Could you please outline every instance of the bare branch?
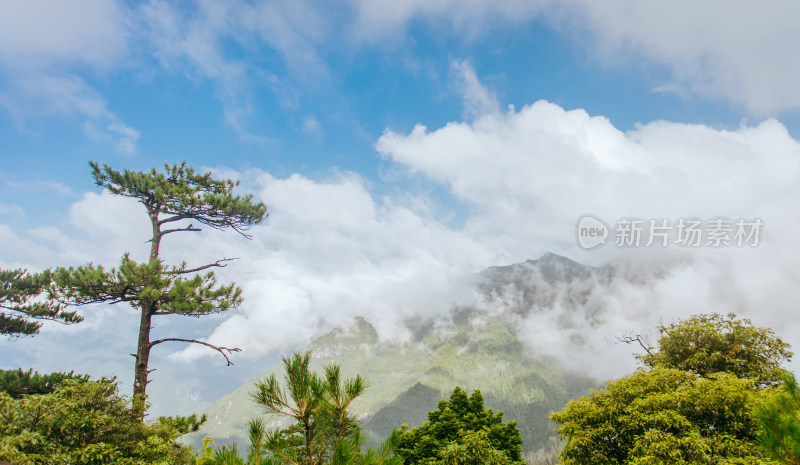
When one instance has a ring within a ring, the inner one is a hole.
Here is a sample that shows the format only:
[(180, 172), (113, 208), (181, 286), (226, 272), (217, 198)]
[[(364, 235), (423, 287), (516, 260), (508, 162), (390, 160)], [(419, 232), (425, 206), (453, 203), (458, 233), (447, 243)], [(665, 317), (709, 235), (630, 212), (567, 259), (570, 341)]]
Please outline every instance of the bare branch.
[(130, 302), (138, 300), (138, 296), (134, 296), (119, 298), (114, 298), (109, 295), (111, 294), (104, 294), (99, 297), (78, 302), (65, 298), (60, 297), (52, 299), (60, 304), (79, 307), (81, 306), (99, 303), (115, 304), (125, 302)]
[(216, 267), (226, 267), (228, 264), (222, 262), (232, 261), (238, 259), (238, 256), (233, 258), (224, 258), (216, 261), (216, 262), (191, 269), (176, 271), (172, 271), (166, 272), (163, 274), (174, 275), (178, 275), (187, 274), (204, 270), (209, 268)]
[(648, 338), (644, 335), (639, 334), (631, 335), (626, 334), (621, 336), (615, 336), (615, 341), (612, 341), (613, 344), (622, 343), (631, 344), (635, 342), (639, 344), (649, 355), (652, 355), (651, 347), (645, 345), (645, 339)]
[(150, 343), (151, 347), (158, 344), (169, 341), (184, 342), (191, 343), (195, 343), (207, 346), (221, 353), (226, 360), (228, 366), (233, 365), (233, 363), (225, 352), (227, 351), (228, 355), (234, 352), (239, 352), (242, 350), (238, 348), (229, 348), (220, 346), (216, 346), (212, 344), (203, 341), (192, 339), (170, 338), (155, 340)]
[(159, 225), (159, 226), (169, 222), (173, 222), (178, 221), (185, 219), (191, 218), (193, 216), (191, 215), (185, 214), (187, 215), (176, 215), (163, 219), (159, 220), (157, 224)]
[(161, 231), (161, 236), (176, 232), (183, 232), (187, 231), (196, 232), (202, 231), (202, 229), (195, 227), (191, 224), (187, 227), (183, 228), (177, 228)]

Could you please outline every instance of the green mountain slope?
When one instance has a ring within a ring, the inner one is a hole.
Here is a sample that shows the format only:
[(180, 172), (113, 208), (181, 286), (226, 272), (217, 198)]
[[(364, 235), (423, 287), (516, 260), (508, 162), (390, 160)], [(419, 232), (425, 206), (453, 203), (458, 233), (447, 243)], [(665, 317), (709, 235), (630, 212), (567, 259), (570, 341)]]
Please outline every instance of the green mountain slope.
[[(598, 384), (595, 380), (567, 370), (556, 360), (530, 353), (514, 328), (519, 315), (540, 307), (535, 301), (544, 291), (533, 292), (530, 298), (524, 298), (524, 290), (548, 285), (546, 278), (569, 285), (566, 274), (582, 283), (596, 275), (598, 271), (557, 256), (546, 256), (539, 260), (508, 267), (490, 269), (483, 273), (482, 292), (495, 297), (514, 288), (523, 295), (521, 301), (531, 305), (513, 311), (493, 312), (474, 306), (453, 309), (447, 318), (408, 324), (414, 337), (402, 344), (381, 344), (373, 327), (365, 319), (357, 318), (349, 328), (340, 328), (315, 340), (309, 348), (313, 354), (312, 367), (320, 372), (325, 364), (338, 363), (346, 376), (362, 375), (370, 382), (369, 390), (353, 405), (358, 417), (374, 443), (380, 442), (403, 423), (416, 426), (426, 419), (428, 411), (435, 409), (440, 398), (448, 396), (456, 385), (469, 391), (480, 389), (489, 408), (505, 411), (505, 420), (517, 419), (524, 441), (524, 450), (531, 451), (544, 446), (552, 434), (552, 427), (547, 418), (548, 412), (561, 409), (568, 400), (582, 395)], [(212, 436), (218, 445), (234, 441), (245, 444), (247, 419), (261, 414), (261, 409), (248, 398), (256, 381), (264, 378), (270, 371), (253, 379), (239, 389), (216, 402), (207, 409), (209, 420), (202, 430), (187, 440), (197, 444), (204, 435)], [(565, 295), (579, 306), (580, 291)], [(277, 418), (269, 418), (274, 427), (281, 426)], [(272, 371), (281, 376), (280, 365)], [(554, 267), (561, 271), (552, 277)]]

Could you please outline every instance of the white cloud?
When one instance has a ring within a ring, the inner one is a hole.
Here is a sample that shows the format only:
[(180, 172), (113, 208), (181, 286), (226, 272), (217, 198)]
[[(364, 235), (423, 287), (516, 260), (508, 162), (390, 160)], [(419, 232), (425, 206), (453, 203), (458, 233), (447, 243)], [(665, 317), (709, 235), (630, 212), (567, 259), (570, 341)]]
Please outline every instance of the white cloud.
[[(262, 144), (270, 141), (255, 125), (254, 94), (262, 86), (272, 90), (281, 104), (288, 107), (296, 107), (297, 93), (295, 81), (312, 88), (327, 80), (327, 66), (317, 55), (316, 49), (330, 27), (309, 3), (301, 1), (260, 1), (255, 3), (214, 1), (201, 2), (193, 9), (185, 9), (163, 1), (153, 0), (142, 7), (141, 14), (147, 39), (153, 48), (156, 56), (165, 68), (183, 70), (192, 77), (211, 80), (216, 86), (215, 96), (222, 104), (226, 121), (244, 141)], [(265, 46), (278, 52), (289, 70), (285, 78), (274, 70), (262, 65), (259, 60), (233, 58), (226, 48), (231, 42), (255, 54)]]
[(145, 242), (149, 237), (150, 230), (149, 222), (143, 207), (133, 200), (114, 196), (105, 192), (103, 194), (87, 193), (70, 207), (69, 214), (70, 221), (75, 230), (66, 231), (53, 226), (41, 227), (22, 232), (12, 230), (8, 225), (0, 224), (0, 243), (6, 244), (0, 257), (0, 263), (16, 268), (21, 267), (39, 270), (51, 267), (81, 265), (91, 262), (109, 267), (117, 265), (124, 252), (129, 251), (135, 260), (146, 260), (149, 253), (149, 244)]
[[(84, 123), (83, 127), (85, 134), (96, 142), (114, 146), (117, 152), (124, 155), (131, 155), (136, 153), (136, 143), (141, 134), (138, 131), (118, 121), (114, 114), (109, 114), (109, 118), (101, 123), (89, 120)], [(106, 128), (97, 128), (98, 124), (107, 124)]]
[(85, 73), (103, 75), (118, 67), (128, 52), (129, 26), (125, 16), (125, 7), (114, 1), (83, 0), (69, 3), (56, 1), (26, 2), (13, 0), (0, 4), (0, 69), (5, 70), (0, 79), (0, 103), (12, 116), (17, 125), (24, 128), (32, 121), (55, 116), (76, 116), (84, 120), (84, 127), (88, 136), (99, 142), (115, 146), (120, 153), (127, 154), (135, 153), (139, 132), (122, 122), (108, 109), (105, 99), (86, 81)]
[[(615, 374), (632, 369), (631, 349), (604, 346), (607, 337), (629, 328), (646, 328), (694, 313), (732, 310), (773, 328), (797, 348), (800, 342), (794, 304), (799, 298), (796, 237), (800, 220), (794, 201), (800, 194), (800, 146), (776, 120), (731, 131), (660, 121), (624, 134), (603, 117), (593, 117), (581, 110), (567, 111), (549, 102), (538, 102), (520, 110), (485, 116), (471, 123), (452, 123), (432, 131), (419, 126), (409, 134), (386, 133), (376, 144), (379, 152), (400, 166), (447, 189), (470, 208), (464, 227), (451, 228), (419, 206), (418, 196), (374, 196), (367, 181), (352, 173), (339, 173), (326, 180), (313, 180), (296, 174), (282, 179), (256, 170), (239, 174), (272, 209), (268, 222), (252, 229), (252, 242), (230, 232), (211, 231), (168, 236), (162, 244), (162, 257), (170, 263), (204, 264), (223, 257), (241, 258), (218, 271), (220, 282), (238, 282), (247, 298), (241, 308), (197, 323), (159, 324), (158, 331), (205, 338), (213, 343), (245, 349), (235, 359), (248, 363), (276, 351), (297, 350), (315, 336), (359, 314), (371, 319), (385, 340), (401, 341), (408, 337), (400, 325), (406, 318), (446, 315), (454, 301), (465, 303), (475, 298), (470, 286), (476, 272), (487, 266), (520, 262), (551, 250), (594, 265), (617, 259), (620, 267), (614, 284), (590, 288), (591, 306), (602, 310), (593, 318), (536, 314), (520, 321), (520, 329), (535, 349), (582, 355), (596, 374)], [(13, 248), (0, 258), (4, 265), (99, 262), (115, 265), (123, 251), (131, 249), (138, 258), (147, 255), (147, 219), (140, 205), (107, 195), (85, 194), (69, 214), (80, 233), (48, 228), (23, 234), (0, 226), (0, 239)], [(575, 243), (574, 228), (579, 215), (591, 212), (611, 222), (622, 216), (675, 219), (686, 216), (762, 217), (766, 227), (759, 248), (693, 249), (619, 249), (609, 245), (596, 252), (582, 252)], [(180, 365), (219, 355), (199, 346), (176, 345), (160, 349), (162, 355), (175, 351), (170, 363)]]
[(687, 0), (664, 2), (570, 0), (566, 2), (541, 1), (515, 1), (475, 0), (464, 2), (449, 0), (405, 0), (386, 4), (363, 0), (351, 0), (356, 16), (356, 34), (363, 39), (378, 40), (403, 33), (414, 20), (424, 20), (433, 24), (451, 26), (454, 33), (462, 33), (471, 38), (484, 32), (534, 20), (551, 26), (568, 38), (572, 39), (592, 57), (599, 53), (598, 60), (610, 65), (641, 67), (643, 63), (651, 70), (663, 67), (670, 71), (671, 81), (654, 85), (659, 91), (671, 90), (685, 96), (687, 90), (695, 94), (741, 103), (756, 114), (765, 115), (800, 107), (800, 91), (795, 84), (800, 71), (800, 60), (794, 45), (800, 41), (800, 31), (794, 20), (800, 13), (800, 4), (789, 0), (778, 0), (766, 4), (717, 0), (698, 3)]
[(28, 123), (50, 117), (76, 117), (83, 120), (83, 126), (85, 134), (99, 143), (115, 146), (119, 153), (128, 155), (136, 152), (136, 143), (139, 137), (139, 132), (120, 121), (118, 117), (108, 109), (105, 99), (81, 78), (75, 75), (62, 73), (29, 72), (17, 75), (11, 75), (8, 79), (6, 92), (0, 94), (0, 103), (12, 116), (17, 125), (24, 128)]
[(115, 0), (79, 0), (68, 2), (53, 0), (44, 0), (33, 2), (22, 0), (8, 0), (0, 3), (0, 63), (12, 69), (39, 69), (76, 63), (103, 70), (115, 66), (126, 54), (128, 35), (124, 6)]
[(0, 170), (0, 180), (9, 188), (19, 192), (30, 191), (42, 192), (43, 191), (50, 191), (63, 196), (74, 195), (72, 189), (60, 182), (49, 179), (20, 179)]
[(499, 113), (500, 106), (496, 95), (483, 84), (479, 80), (474, 69), (470, 63), (464, 60), (452, 60), (450, 66), (451, 73), (453, 74), (455, 87), (462, 97), (464, 104), (464, 116), (470, 120), (486, 115)]
[[(444, 315), (455, 301), (468, 302), (474, 298), (469, 285), (475, 273), (486, 266), (519, 262), (552, 250), (595, 265), (617, 259), (621, 266), (613, 283), (591, 288), (591, 308), (603, 309), (593, 320), (579, 315), (533, 314), (519, 325), (537, 351), (583, 355), (595, 375), (615, 375), (633, 367), (629, 349), (605, 346), (608, 337), (629, 328), (643, 329), (695, 313), (735, 311), (775, 328), (797, 346), (791, 304), (797, 295), (798, 276), (793, 266), (800, 257), (793, 246), (800, 219), (790, 200), (799, 195), (796, 179), (800, 176), (800, 147), (775, 120), (731, 131), (660, 121), (623, 134), (604, 118), (591, 116), (581, 110), (568, 111), (545, 101), (518, 110), (483, 117), (470, 124), (456, 122), (430, 132), (420, 126), (408, 135), (387, 132), (376, 145), (379, 151), (395, 163), (443, 185), (471, 208), (465, 227), (453, 230), (419, 206), (419, 198), (405, 195), (376, 199), (363, 177), (345, 172), (319, 182), (297, 175), (282, 179), (261, 172), (235, 173), (220, 168), (217, 175), (243, 177), (271, 207), (268, 221), (252, 229), (252, 242), (230, 233), (211, 231), (164, 240), (161, 254), (169, 262), (189, 261), (193, 266), (229, 256), (241, 259), (218, 271), (222, 282), (237, 281), (247, 297), (243, 307), (222, 317), (214, 330), (200, 335), (215, 344), (243, 347), (240, 360), (254, 360), (267, 354), (299, 348), (322, 332), (359, 314), (373, 320), (385, 340), (401, 341), (409, 335), (401, 329), (405, 318)], [(574, 242), (575, 221), (583, 213), (593, 213), (611, 222), (623, 216), (676, 219), (688, 216), (761, 217), (766, 226), (759, 248), (628, 250), (608, 246), (594, 253), (582, 252)], [(122, 208), (112, 197), (88, 194), (73, 208), (72, 218), (83, 218), (94, 248), (118, 250), (106, 259), (110, 261), (146, 235), (146, 221), (138, 205)], [(200, 346), (176, 347), (175, 364), (217, 355)], [(567, 335), (558, 346), (549, 337), (555, 334)]]
[(20, 207), (16, 205), (0, 204), (0, 215), (14, 215), (25, 216), (24, 210)]
[(470, 203), (478, 212), (467, 221), (470, 234), (495, 235), (499, 230), (515, 232), (508, 235), (517, 257), (528, 242), (515, 242), (524, 237), (536, 237), (557, 243), (580, 216), (589, 212), (611, 220), (626, 216), (675, 218), (692, 215), (746, 217), (766, 214), (797, 189), (795, 181), (799, 162), (798, 145), (779, 122), (769, 120), (756, 127), (744, 127), (736, 131), (719, 131), (703, 126), (661, 122), (651, 123), (625, 135), (603, 117), (592, 117), (582, 110), (566, 111), (551, 103), (540, 101), (519, 111), (484, 117), (471, 124), (453, 123), (432, 132), (419, 125), (408, 136), (388, 132), (377, 142), (377, 149), (386, 157), (449, 187), (456, 196)]
[(698, 93), (742, 103), (760, 115), (800, 107), (800, 92), (796, 85), (796, 77), (800, 75), (800, 60), (793, 45), (800, 41), (800, 32), (794, 20), (800, 13), (800, 3), (789, 1), (775, 1), (764, 4), (716, 0), (699, 3), (684, 0), (671, 2), (638, 2), (626, 0), (599, 3), (585, 0), (575, 0), (572, 12), (593, 31), (593, 39), (608, 56), (624, 61), (629, 53), (643, 56), (652, 63), (668, 67), (674, 74), (676, 81)]
[[(384, 340), (403, 340), (402, 323), (405, 318), (422, 313), (431, 315), (449, 310), (453, 299), (465, 299), (463, 279), (478, 267), (488, 254), (469, 239), (444, 227), (431, 218), (421, 217), (405, 207), (389, 201), (377, 202), (357, 175), (345, 174), (326, 182), (316, 182), (298, 175), (278, 180), (266, 173), (261, 176), (261, 197), (272, 206), (268, 224), (253, 229), (254, 241), (237, 243), (233, 254), (244, 258), (224, 270), (243, 287), (247, 299), (242, 309), (219, 326), (209, 340), (221, 344), (241, 343), (247, 348), (242, 357), (258, 357), (271, 351), (294, 348), (333, 326), (348, 322), (353, 316), (382, 315), (374, 320)], [(191, 358), (207, 354), (201, 347), (191, 347), (183, 354)], [(193, 249), (205, 248), (189, 245)]]
[(465, 1), (451, 0), (407, 0), (379, 3), (368, 0), (350, 0), (357, 17), (354, 29), (360, 38), (370, 40), (382, 39), (388, 35), (402, 32), (410, 22), (419, 18), (433, 21), (443, 21), (459, 32), (464, 32), (471, 36), (481, 32), (486, 29), (507, 21), (518, 22), (527, 20), (543, 12), (549, 5), (556, 3), (551, 0), (514, 0), (498, 1), (476, 0)]
[[(472, 123), (451, 123), (432, 132), (420, 125), (407, 135), (387, 131), (375, 146), (384, 156), (437, 183), (447, 185), (453, 194), (472, 208), (462, 233), (483, 247), (503, 252), (501, 262), (518, 262), (549, 249), (595, 265), (618, 259), (639, 282), (648, 282), (643, 276), (652, 276), (652, 284), (631, 285), (622, 280), (593, 292), (606, 310), (601, 320), (582, 321), (576, 331), (587, 332), (592, 342), (567, 349), (591, 355), (603, 352), (603, 338), (628, 327), (641, 328), (695, 313), (735, 311), (774, 328), (797, 347), (793, 303), (798, 297), (798, 276), (792, 263), (800, 259), (795, 238), (800, 226), (800, 215), (792, 203), (800, 194), (800, 145), (778, 121), (770, 120), (753, 127), (744, 126), (735, 131), (722, 131), (703, 126), (658, 121), (624, 134), (603, 117), (592, 117), (582, 110), (568, 111), (542, 100), (517, 112), (486, 116)], [(596, 252), (583, 252), (573, 242), (576, 220), (587, 213), (599, 216), (612, 224), (624, 217), (680, 219), (687, 217), (761, 218), (765, 225), (763, 240), (759, 248), (695, 249), (623, 249), (607, 246)], [(568, 331), (555, 323), (561, 316), (536, 314), (525, 324), (531, 335)], [(538, 349), (548, 338), (530, 337)], [(563, 344), (548, 349), (565, 352)]]

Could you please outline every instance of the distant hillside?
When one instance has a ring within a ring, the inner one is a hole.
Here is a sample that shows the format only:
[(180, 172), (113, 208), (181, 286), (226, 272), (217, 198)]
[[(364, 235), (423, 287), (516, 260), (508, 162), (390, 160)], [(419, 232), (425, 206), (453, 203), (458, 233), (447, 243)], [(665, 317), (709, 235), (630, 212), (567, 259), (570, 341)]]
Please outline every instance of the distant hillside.
[[(492, 311), (479, 305), (452, 308), (449, 318), (409, 323), (414, 338), (405, 344), (381, 344), (374, 328), (364, 318), (357, 318), (349, 328), (339, 328), (315, 340), (308, 349), (313, 353), (312, 367), (317, 370), (332, 362), (341, 365), (343, 374), (350, 376), (361, 373), (370, 383), (370, 387), (354, 407), (373, 443), (380, 442), (403, 423), (416, 426), (426, 420), (428, 411), (435, 409), (440, 398), (449, 396), (456, 385), (468, 390), (480, 389), (489, 408), (504, 411), (506, 420), (517, 419), (524, 441), (523, 449), (530, 451), (545, 446), (552, 433), (552, 426), (547, 418), (548, 412), (561, 409), (568, 400), (581, 396), (600, 383), (584, 375), (566, 370), (557, 360), (532, 354), (520, 339), (514, 324), (520, 314), (551, 308), (553, 298), (563, 302), (560, 307), (580, 311), (582, 295), (592, 283), (603, 279), (603, 271), (582, 265), (559, 256), (548, 254), (540, 259), (506, 267), (493, 267), (482, 272), (479, 291), (488, 303), (499, 298), (514, 308)], [(218, 444), (246, 441), (246, 424), (249, 418), (262, 413), (249, 397), (255, 383), (274, 371), (280, 377), (280, 366), (258, 377), (211, 405), (207, 410), (209, 421), (199, 432), (187, 439), (196, 444), (206, 435), (212, 436)], [(271, 419), (276, 427), (280, 425), (276, 419)]]

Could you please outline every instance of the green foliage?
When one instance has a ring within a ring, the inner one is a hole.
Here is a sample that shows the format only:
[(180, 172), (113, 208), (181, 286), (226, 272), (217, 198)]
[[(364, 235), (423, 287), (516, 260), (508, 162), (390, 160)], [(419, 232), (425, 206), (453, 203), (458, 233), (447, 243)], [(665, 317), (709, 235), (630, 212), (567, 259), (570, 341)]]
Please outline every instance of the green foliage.
[(251, 438), (257, 434), (267, 450), (289, 463), (313, 465), (334, 462), (348, 462), (345, 458), (351, 456), (359, 456), (361, 442), (360, 429), (349, 411), (351, 403), (366, 390), (367, 382), (360, 376), (342, 380), (339, 365), (326, 365), (324, 376), (320, 376), (309, 369), (311, 354), (307, 352), (283, 359), (285, 374), (282, 386), (274, 374), (257, 384), (251, 398), (268, 413), (281, 415), (294, 419), (294, 425), (280, 431), (266, 431), (262, 422), (251, 421)]
[[(483, 398), (479, 390), (474, 391), (472, 395), (468, 397), (465, 391), (456, 386), (449, 400), (440, 400), (437, 410), (429, 412), (427, 421), (419, 427), (410, 429), (404, 424), (397, 445), (396, 452), (406, 464), (483, 463), (515, 463), (521, 461), (521, 448), (522, 440), (515, 421), (503, 422), (503, 412), (494, 413), (491, 409), (485, 409)], [(472, 454), (487, 462), (461, 462), (455, 461), (461, 452)], [(501, 455), (505, 461), (499, 462)]]
[(451, 442), (440, 451), (442, 465), (509, 465), (513, 463), (506, 454), (499, 450), (494, 448), (488, 438), (485, 430), (469, 431), (459, 430), (459, 440)]
[(352, 403), (367, 387), (366, 381), (360, 376), (342, 379), (339, 366), (330, 364), (324, 368), (324, 376), (320, 376), (310, 370), (310, 352), (283, 358), (285, 374), (282, 384), (274, 374), (257, 384), (251, 398), (268, 413), (289, 417), (294, 423), (286, 429), (268, 430), (263, 419), (252, 419), (249, 424), (249, 447), (246, 461), (239, 457), (237, 444), (211, 452), (210, 440), (203, 440), (203, 450), (196, 463), (206, 465), (255, 465), (278, 464), (313, 465), (399, 465), (399, 459), (390, 455), (398, 434), (393, 434), (377, 451), (370, 449), (362, 453), (365, 440), (358, 425), (349, 410)]
[(202, 231), (196, 224), (219, 229), (231, 229), (249, 238), (245, 231), (252, 225), (262, 222), (267, 214), (266, 204), (254, 202), (252, 196), (235, 196), (232, 191), (239, 183), (229, 179), (215, 180), (210, 173), (198, 174), (184, 162), (178, 165), (165, 164), (164, 173), (158, 172), (155, 168), (148, 172), (124, 170), (119, 172), (106, 165), (101, 168), (96, 162), (89, 162), (96, 184), (114, 194), (138, 200), (145, 208), (152, 227), (150, 256), (146, 262), (138, 263), (127, 253), (123, 256), (119, 267), (108, 270), (95, 264), (57, 269), (53, 275), (53, 284), (49, 290), (50, 297), (62, 303), (81, 305), (96, 303), (127, 303), (140, 311), (141, 317), (135, 357), (134, 400), (143, 419), (148, 380), (150, 351), (155, 345), (170, 341), (202, 344), (218, 351), (231, 363), (226, 353), (240, 350), (217, 346), (195, 339), (169, 338), (150, 341), (151, 321), (153, 316), (170, 314), (197, 316), (229, 310), (242, 303), (241, 290), (235, 284), (219, 285), (211, 268), (226, 266), (231, 259), (226, 258), (191, 268), (185, 262), (178, 266), (166, 266), (159, 258), (161, 241), (166, 236), (174, 233)]
[(718, 314), (698, 315), (677, 323), (660, 327), (659, 352), (641, 356), (642, 362), (649, 367), (668, 367), (696, 373), (703, 376), (711, 373), (728, 372), (740, 378), (754, 379), (763, 384), (777, 384), (785, 371), (780, 368), (781, 363), (790, 360), (792, 355), (788, 344), (776, 337), (771, 329), (756, 327), (747, 319), (738, 319), (732, 313), (725, 316)]
[(163, 418), (150, 422), (142, 423), (128, 400), (118, 394), (116, 382), (112, 379), (95, 380), (69, 379), (51, 393), (29, 395), (16, 399), (5, 393), (0, 393), (0, 459), (19, 465), (44, 465), (57, 464), (84, 465), (105, 464), (140, 465), (149, 464), (168, 465), (189, 463), (191, 456), (189, 450), (174, 441), (181, 435), (197, 429), (204, 419), (199, 419), (195, 416), (182, 418)]
[(736, 320), (733, 315), (699, 315), (678, 323), (661, 327), (660, 352), (640, 357), (646, 366), (632, 374), (607, 384), (605, 389), (591, 392), (589, 396), (570, 402), (562, 411), (551, 414), (551, 419), (559, 425), (556, 430), (565, 443), (560, 454), (564, 464), (759, 464), (774, 463), (762, 453), (757, 444), (758, 426), (753, 411), (772, 397), (774, 376), (781, 371), (779, 364), (791, 356), (787, 346), (768, 329), (753, 327), (748, 320)]
[(781, 390), (771, 399), (763, 405), (756, 413), (757, 420), (761, 428), (759, 438), (759, 442), (768, 456), (782, 464), (800, 465), (800, 389), (794, 376), (787, 374), (783, 378), (784, 383)]
[(185, 263), (178, 267), (165, 267), (160, 260), (140, 264), (131, 259), (129, 254), (125, 254), (119, 267), (106, 271), (103, 266), (88, 265), (84, 266), (57, 269), (53, 277), (59, 298), (77, 305), (105, 302), (110, 303), (128, 302), (132, 306), (139, 308), (146, 304), (152, 306), (152, 315), (175, 314), (189, 316), (200, 316), (205, 314), (222, 312), (238, 306), (243, 300), (240, 289), (236, 285), (218, 286), (213, 272), (186, 277), (181, 276), (187, 272)]
[(561, 412), (551, 414), (551, 419), (560, 425), (557, 430), (560, 436), (567, 441), (562, 450), (562, 462), (567, 464), (702, 463), (709, 463), (710, 457), (747, 460), (747, 463), (769, 463), (762, 459), (755, 445), (757, 426), (751, 412), (753, 406), (763, 401), (763, 391), (754, 390), (752, 380), (738, 378), (726, 373), (710, 374), (708, 378), (699, 377), (693, 373), (670, 368), (656, 368), (649, 370), (640, 369), (633, 374), (608, 384), (605, 389), (593, 392), (588, 396), (569, 403)]
[(233, 196), (232, 191), (240, 183), (229, 179), (219, 180), (212, 178), (212, 173), (198, 174), (184, 162), (178, 165), (165, 164), (165, 173), (160, 173), (154, 168), (149, 172), (141, 172), (126, 170), (119, 172), (106, 165), (101, 168), (97, 162), (90, 162), (95, 183), (114, 194), (137, 199), (146, 206), (151, 215), (169, 215), (166, 220), (161, 220), (160, 224), (183, 219), (190, 219), (216, 229), (231, 228), (243, 235), (249, 226), (263, 221), (267, 214), (267, 206), (261, 202), (255, 203), (251, 195), (243, 196)]
[[(376, 448), (400, 424), (419, 426), (427, 419), (428, 411), (435, 409), (442, 396), (449, 397), (456, 384), (469, 392), (480, 387), (485, 404), (503, 412), (505, 420), (515, 419), (524, 443), (525, 453), (548, 446), (553, 427), (548, 418), (549, 412), (563, 408), (567, 401), (585, 394), (600, 383), (581, 374), (566, 371), (561, 363), (553, 359), (532, 357), (520, 347), (513, 347), (518, 338), (511, 323), (504, 319), (487, 319), (477, 311), (468, 318), (458, 318), (448, 337), (441, 337), (440, 331), (427, 324), (415, 329), (414, 344), (404, 346), (376, 344), (377, 335), (369, 324), (360, 319), (349, 331), (335, 331), (313, 342), (309, 349), (320, 355), (311, 360), (311, 370), (321, 372), (325, 364), (336, 363), (341, 365), (343, 373), (360, 374), (370, 381), (370, 387), (365, 394), (357, 399), (353, 407), (370, 413), (361, 425), (370, 445)], [(253, 381), (211, 405), (207, 412), (218, 420), (204, 427), (204, 432), (219, 441), (238, 442), (242, 451), (247, 443), (247, 421), (254, 413), (249, 395), (255, 385)], [(203, 436), (197, 435), (190, 440), (199, 446)], [(281, 366), (273, 371), (281, 378)], [(500, 349), (504, 343), (510, 347)]]
[(24, 395), (37, 394), (45, 394), (50, 393), (63, 384), (63, 382), (69, 379), (75, 379), (85, 381), (89, 379), (88, 375), (77, 375), (73, 372), (65, 373), (53, 373), (41, 375), (31, 369), (24, 371), (21, 368), (16, 370), (0, 370), (0, 392), (5, 392), (13, 398), (18, 399)]
[(31, 274), (22, 269), (10, 270), (0, 270), (0, 335), (12, 337), (17, 337), (37, 334), (43, 323), (36, 320), (51, 320), (66, 324), (72, 324), (80, 322), (83, 318), (75, 312), (63, 310), (65, 306), (51, 300), (45, 300), (41, 298), (51, 283), (51, 275), (49, 271), (37, 274)]

